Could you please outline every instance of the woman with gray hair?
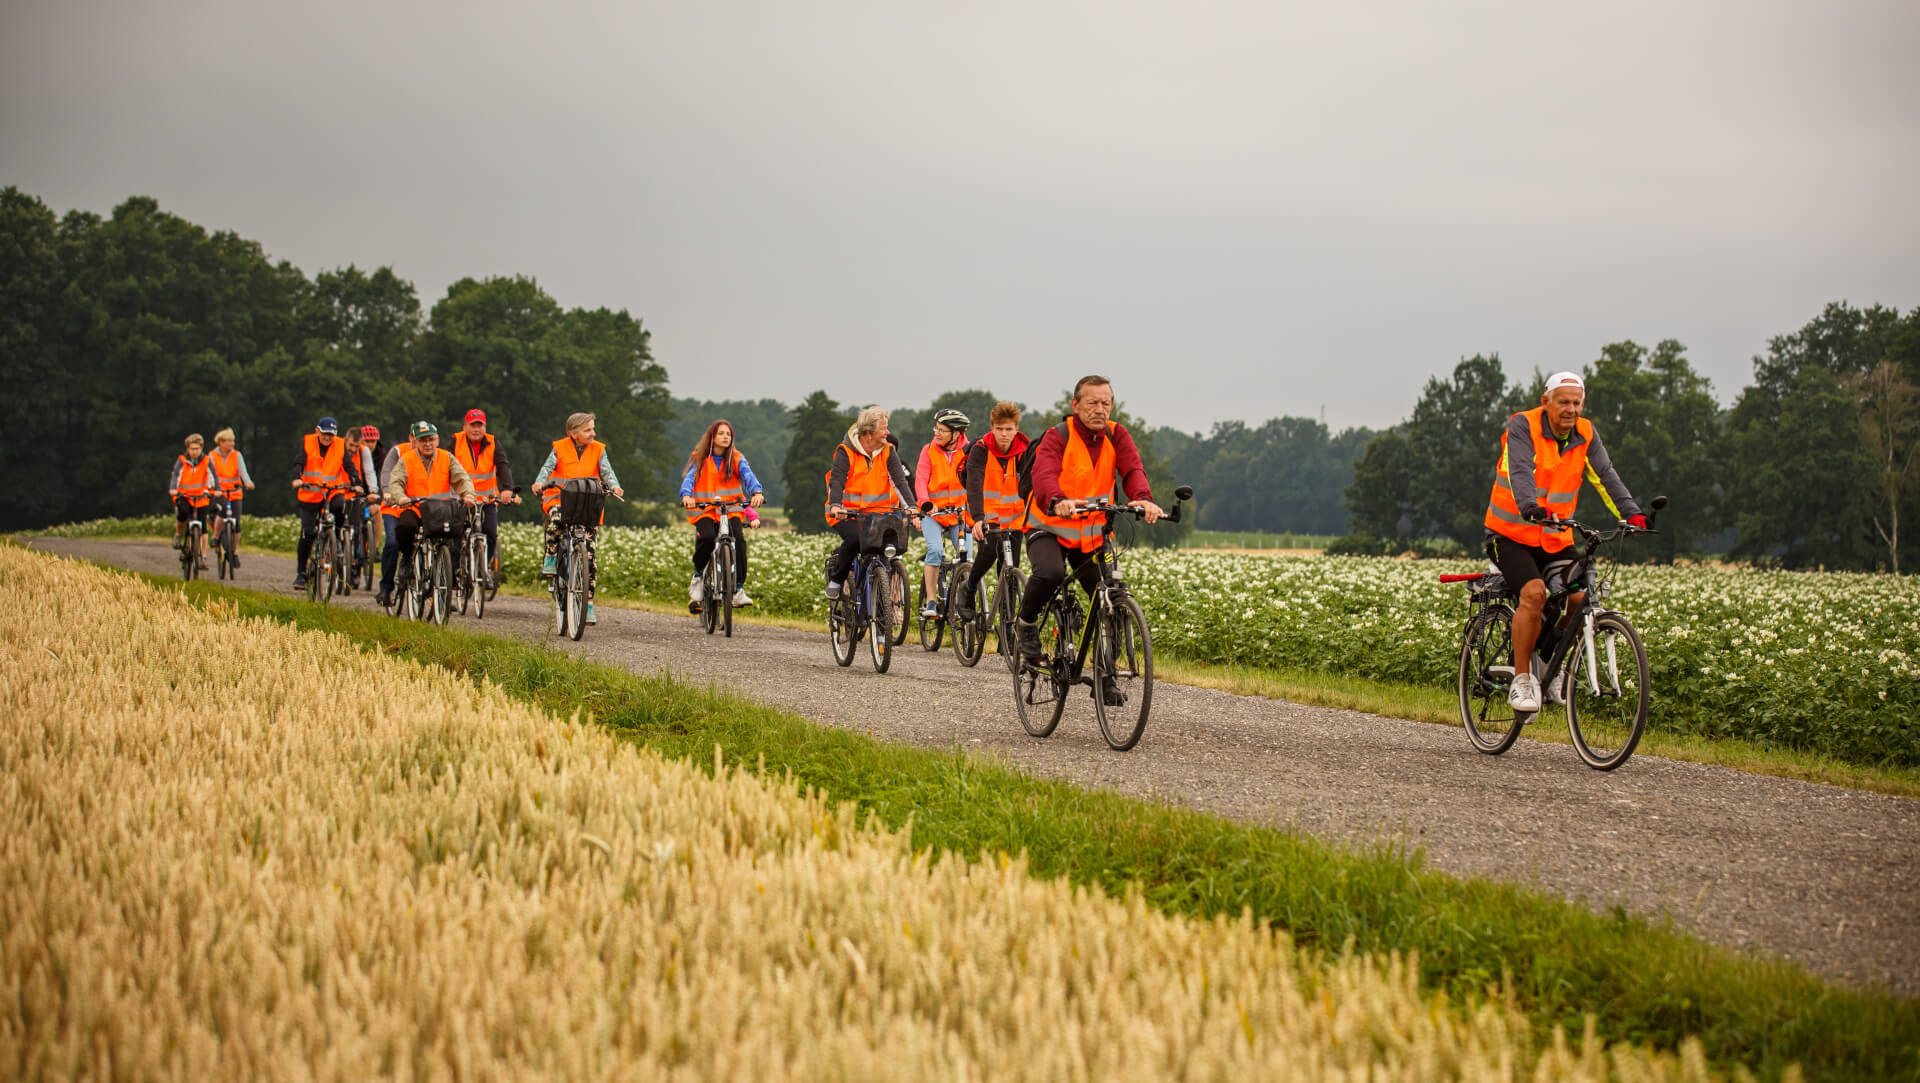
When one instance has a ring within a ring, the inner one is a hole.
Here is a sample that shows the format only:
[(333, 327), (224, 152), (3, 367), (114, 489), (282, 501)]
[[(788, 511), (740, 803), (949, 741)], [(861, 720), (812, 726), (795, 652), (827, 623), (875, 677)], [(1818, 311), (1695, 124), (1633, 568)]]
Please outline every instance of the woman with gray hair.
[[(827, 475), (828, 497), (826, 521), (842, 541), (827, 564), (826, 597), (838, 599), (842, 583), (859, 553), (859, 513), (913, 507), (905, 495), (912, 492), (912, 483), (888, 435), (889, 412), (875, 405), (862, 410), (836, 449)], [(919, 516), (909, 512), (915, 528), (919, 529)]]
[[(612, 467), (604, 445), (595, 439), (595, 415), (591, 413), (574, 413), (566, 421), (566, 436), (554, 442), (553, 448), (534, 479), (531, 490), (540, 495), (546, 519), (543, 576), (555, 575), (560, 525), (560, 482), (569, 479), (598, 477), (608, 492), (622, 498), (624, 491)], [(588, 529), (588, 601), (584, 617), (586, 625), (596, 623), (593, 601), (598, 566), (593, 554), (598, 524)]]

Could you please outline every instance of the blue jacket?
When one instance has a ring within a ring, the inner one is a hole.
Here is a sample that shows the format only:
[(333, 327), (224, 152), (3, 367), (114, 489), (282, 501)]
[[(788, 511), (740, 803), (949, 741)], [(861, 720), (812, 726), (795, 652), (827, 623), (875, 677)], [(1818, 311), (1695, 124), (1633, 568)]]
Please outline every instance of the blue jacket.
[[(754, 494), (762, 491), (762, 487), (754, 474), (746, 458), (743, 454), (738, 461), (743, 494), (750, 497)], [(697, 474), (697, 464), (688, 467), (684, 475), (679, 494), (682, 499), (692, 495)], [(722, 456), (717, 454), (713, 456), (716, 467), (723, 467)]]

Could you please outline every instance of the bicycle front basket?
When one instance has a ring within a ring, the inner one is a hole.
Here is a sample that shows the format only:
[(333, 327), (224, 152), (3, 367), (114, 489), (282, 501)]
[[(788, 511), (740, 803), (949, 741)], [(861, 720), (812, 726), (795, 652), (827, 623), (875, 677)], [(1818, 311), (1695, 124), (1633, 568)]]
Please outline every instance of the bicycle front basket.
[(606, 499), (606, 490), (598, 478), (565, 479), (561, 484), (560, 502), (561, 524), (569, 526), (597, 526), (601, 523)]
[(464, 514), (458, 500), (440, 498), (423, 500), (418, 505), (421, 517), (421, 535), (431, 537), (450, 537), (455, 534), (459, 526), (464, 526)]
[(891, 544), (898, 552), (905, 552), (907, 535), (905, 518), (897, 512), (869, 513), (861, 517), (861, 546), (864, 551), (878, 551)]

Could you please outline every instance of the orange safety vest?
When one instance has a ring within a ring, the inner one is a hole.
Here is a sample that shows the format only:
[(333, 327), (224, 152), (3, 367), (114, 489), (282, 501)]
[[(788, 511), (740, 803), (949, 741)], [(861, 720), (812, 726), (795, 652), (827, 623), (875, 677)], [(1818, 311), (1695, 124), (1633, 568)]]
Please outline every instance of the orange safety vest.
[(481, 451), (477, 456), (472, 453), (469, 438), (464, 434), (458, 434), (453, 438), (454, 454), (468, 473), (477, 494), (485, 494), (497, 491), (498, 487), (495, 463), (495, 439), (490, 433), (483, 437), (484, 443)]
[[(1587, 460), (1587, 448), (1593, 440), (1593, 426), (1584, 418), (1576, 419), (1576, 431), (1582, 439), (1563, 454), (1545, 419), (1545, 406), (1514, 415), (1527, 418), (1532, 436), (1536, 501), (1559, 519), (1573, 516)], [(1486, 528), (1521, 544), (1553, 552), (1569, 548), (1574, 543), (1570, 529), (1550, 530), (1522, 518), (1509, 480), (1507, 434), (1503, 429), (1500, 456), (1484, 522)]]
[(210, 457), (203, 455), (197, 463), (190, 463), (182, 453), (178, 458), (180, 473), (176, 488), (177, 493), (188, 500), (190, 506), (196, 508), (206, 508), (210, 502), (209, 494), (215, 487)]
[(1023, 506), (1018, 489), (1018, 453), (1010, 453), (1003, 457), (996, 451), (997, 445), (989, 443), (987, 447), (988, 455), (982, 481), (983, 509), (989, 529), (1015, 529), (1018, 525)]
[[(605, 449), (604, 444), (596, 440), (590, 442), (584, 452), (579, 451), (570, 437), (564, 437), (554, 442), (553, 449), (556, 459), (556, 467), (549, 477), (555, 479), (598, 478), (601, 459)], [(560, 503), (560, 496), (557, 491), (550, 494), (542, 494), (542, 511), (550, 517)], [(601, 523), (605, 522), (602, 512)]]
[(230, 499), (237, 499), (242, 495), (243, 485), (240, 470), (240, 454), (237, 450), (224, 456), (218, 449), (208, 453), (208, 458), (212, 461), (219, 488), (223, 495)]
[[(943, 452), (936, 446), (928, 443), (929, 475), (927, 485), (927, 499), (937, 507), (957, 504), (965, 507), (966, 495), (960, 474), (967, 452), (967, 442), (962, 438), (951, 453)], [(960, 513), (934, 514), (935, 521), (946, 527), (957, 525), (963, 517)]]
[[(1065, 498), (1084, 500), (1114, 496), (1117, 453), (1111, 436), (1103, 432), (1097, 461), (1079, 436), (1077, 427), (1070, 421), (1065, 423), (1066, 445), (1062, 454), (1059, 484)], [(1101, 544), (1104, 522), (1101, 516), (1057, 517), (1038, 507), (1038, 493), (1027, 500), (1026, 517), (1029, 529), (1040, 529), (1056, 535), (1063, 547), (1088, 552), (1096, 550)]]
[[(344, 487), (347, 482), (344, 467), (345, 442), (336, 436), (325, 452), (321, 452), (316, 433), (309, 433), (303, 438), (306, 458), (301, 477), (303, 484), (337, 487)], [(323, 502), (323, 493), (302, 490), (297, 493), (300, 502), (317, 504)]]
[[(452, 456), (438, 451), (430, 468), (413, 447), (406, 447), (400, 453), (399, 465), (406, 470), (405, 494), (412, 500), (448, 496), (453, 493), (451, 478)], [(417, 521), (420, 513), (418, 507), (408, 506), (397, 510), (396, 516), (412, 515)]]
[[(870, 459), (856, 447), (843, 441), (842, 447), (847, 449), (849, 470), (843, 493), (842, 506), (851, 514), (894, 509), (898, 505), (898, 498), (889, 469), (893, 446), (887, 443)], [(830, 508), (831, 467), (825, 475), (829, 489), (828, 507)], [(829, 516), (826, 520), (831, 527), (835, 521)]]
[[(742, 480), (737, 472), (730, 475), (714, 463), (712, 455), (703, 456), (691, 495), (697, 501), (716, 501), (745, 502)], [(687, 511), (688, 523), (694, 523), (709, 519), (717, 521), (719, 517), (718, 509), (710, 508), (698, 511), (692, 510)]]

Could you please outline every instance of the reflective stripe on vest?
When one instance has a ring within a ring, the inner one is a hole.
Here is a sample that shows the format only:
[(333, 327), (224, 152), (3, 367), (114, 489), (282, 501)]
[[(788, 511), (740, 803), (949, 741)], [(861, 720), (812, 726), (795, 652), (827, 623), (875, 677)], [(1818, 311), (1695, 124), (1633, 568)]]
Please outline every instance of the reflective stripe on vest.
[(215, 488), (211, 459), (205, 455), (196, 463), (189, 463), (183, 454), (178, 459), (180, 470), (176, 490), (180, 496), (188, 499), (190, 506), (198, 508), (208, 506), (210, 492)]
[(1018, 456), (1013, 453), (1001, 458), (990, 446), (982, 481), (983, 510), (989, 526), (999, 529), (1015, 528), (1018, 524), (1024, 507), (1018, 491)]
[[(596, 440), (589, 443), (584, 451), (578, 450), (570, 437), (564, 437), (554, 442), (553, 449), (556, 459), (555, 469), (549, 476), (549, 480), (557, 479), (598, 478), (600, 474), (600, 464), (605, 445)], [(542, 495), (542, 509), (549, 515), (560, 506), (560, 497), (558, 492)]]
[[(966, 494), (960, 475), (966, 456), (966, 443), (963, 439), (956, 442), (956, 449), (950, 454), (929, 443), (927, 448), (929, 461), (928, 500), (937, 506), (965, 505)], [(946, 513), (933, 516), (941, 525), (950, 527), (958, 524), (962, 517), (960, 513)]]
[[(1087, 500), (1113, 496), (1117, 455), (1111, 436), (1103, 432), (1099, 457), (1096, 461), (1078, 434), (1077, 425), (1066, 422), (1066, 445), (1062, 454), (1059, 481), (1062, 494), (1068, 499)], [(1051, 515), (1037, 508), (1037, 494), (1027, 501), (1027, 520), (1030, 529), (1037, 528), (1056, 535), (1063, 547), (1090, 552), (1100, 547), (1105, 522), (1104, 516), (1093, 515), (1065, 518)]]
[[(1586, 464), (1586, 450), (1594, 438), (1591, 423), (1584, 418), (1576, 419), (1576, 431), (1582, 439), (1563, 454), (1546, 421), (1544, 406), (1514, 416), (1526, 417), (1533, 446), (1536, 501), (1558, 519), (1573, 516)], [(1538, 524), (1526, 522), (1520, 513), (1509, 475), (1508, 433), (1503, 430), (1499, 457), (1484, 523), (1486, 528), (1520, 544), (1555, 552), (1569, 548), (1574, 543), (1570, 529), (1548, 531)]]
[(470, 451), (470, 439), (463, 434), (459, 434), (453, 440), (455, 456), (467, 472), (477, 494), (491, 493), (497, 490), (495, 459), (495, 438), (490, 434), (485, 436), (482, 450), (477, 457)]
[(236, 451), (223, 455), (220, 451), (216, 450), (209, 453), (208, 458), (212, 461), (215, 475), (222, 494), (230, 498), (239, 496), (244, 488), (240, 470), (240, 454)]
[[(744, 493), (742, 481), (737, 472), (730, 476), (715, 464), (712, 456), (706, 456), (702, 461), (696, 477), (691, 497), (697, 501), (723, 501), (744, 503)], [(719, 514), (718, 509), (707, 509), (700, 511), (687, 511), (688, 523), (695, 523), (709, 519), (717, 521)]]
[[(435, 454), (433, 464), (429, 467), (414, 448), (408, 447), (401, 450), (399, 464), (406, 471), (405, 493), (412, 500), (452, 495), (451, 470), (452, 457), (444, 452)], [(412, 515), (416, 520), (420, 517), (418, 508), (409, 506), (398, 510), (398, 515)]]
[[(344, 441), (336, 436), (323, 454), (320, 450), (317, 433), (309, 433), (303, 438), (306, 458), (302, 474), (302, 484), (341, 487), (347, 483), (344, 469)], [(323, 499), (322, 493), (303, 490), (298, 493), (298, 501), (308, 503), (320, 503)]]
[[(869, 460), (863, 452), (849, 444), (842, 443), (847, 452), (849, 468), (841, 505), (851, 513), (889, 510), (897, 506), (898, 501), (890, 471), (892, 444), (886, 444)], [(825, 476), (828, 484), (830, 508), (831, 472), (830, 468)], [(829, 526), (835, 521), (828, 518)]]

